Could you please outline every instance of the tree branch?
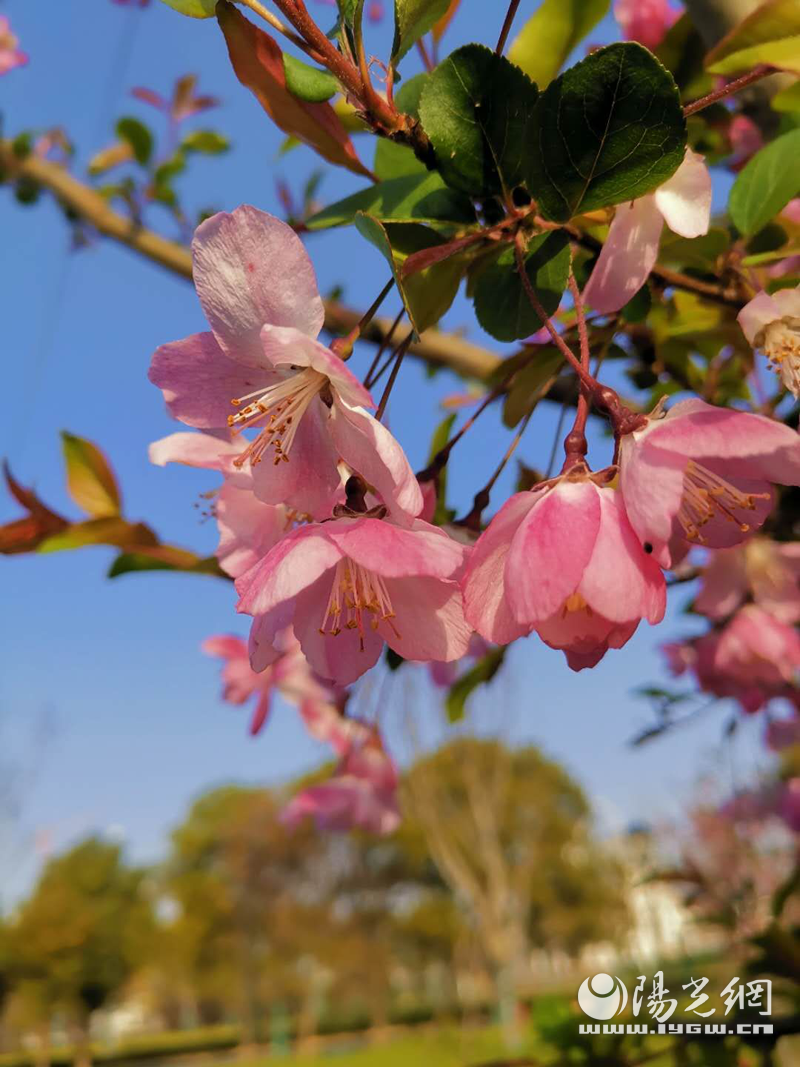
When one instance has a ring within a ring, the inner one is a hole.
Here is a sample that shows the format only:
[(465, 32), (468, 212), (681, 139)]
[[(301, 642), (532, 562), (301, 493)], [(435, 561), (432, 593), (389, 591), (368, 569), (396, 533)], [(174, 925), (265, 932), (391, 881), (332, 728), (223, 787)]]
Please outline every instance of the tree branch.
[[(91, 187), (79, 181), (61, 166), (31, 154), (21, 160), (15, 154), (10, 141), (0, 139), (0, 176), (13, 180), (27, 178), (51, 192), (61, 204), (104, 235), (124, 245), (151, 261), (188, 280), (192, 279), (191, 253), (185, 245), (169, 240), (114, 211), (103, 196)], [(486, 380), (490, 378), (502, 361), (500, 357), (457, 336), (431, 329), (408, 349), (411, 354), (431, 364), (450, 369), (462, 376)], [(336, 335), (349, 333), (361, 320), (362, 313), (328, 299), (325, 303), (325, 330)], [(391, 329), (392, 319), (375, 318), (360, 338), (378, 345), (382, 342)]]
[[(73, 215), (88, 223), (96, 230), (186, 280), (192, 280), (191, 252), (185, 245), (170, 240), (115, 211), (101, 194), (72, 175), (62, 166), (32, 154), (20, 158), (15, 154), (11, 141), (0, 139), (0, 181), (26, 179), (48, 190)], [(430, 328), (419, 341), (410, 345), (409, 354), (431, 365), (451, 370), (460, 376), (489, 382), (503, 361), (500, 356), (457, 335)], [(665, 284), (699, 293), (712, 300), (733, 306), (741, 306), (742, 302), (732, 291), (657, 266), (652, 273)], [(325, 329), (335, 336), (349, 334), (362, 319), (362, 313), (332, 300), (325, 300)], [(377, 316), (361, 334), (361, 340), (380, 345), (391, 332), (392, 319)], [(577, 395), (573, 381), (560, 377), (545, 397), (550, 402), (576, 404)], [(602, 246), (591, 238), (570, 229), (573, 238), (595, 250)]]

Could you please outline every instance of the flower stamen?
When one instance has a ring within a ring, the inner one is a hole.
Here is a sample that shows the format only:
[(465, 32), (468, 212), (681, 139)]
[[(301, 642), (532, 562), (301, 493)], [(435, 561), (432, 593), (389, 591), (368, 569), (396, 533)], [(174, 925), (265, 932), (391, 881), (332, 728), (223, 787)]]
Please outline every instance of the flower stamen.
[(702, 527), (719, 515), (738, 525), (742, 533), (749, 532), (750, 524), (743, 521), (735, 512), (755, 510), (757, 499), (769, 500), (769, 493), (744, 493), (712, 471), (693, 460), (689, 460), (684, 473), (683, 492), (678, 518), (687, 540), (700, 544), (707, 543), (701, 532)]
[(348, 558), (344, 558), (337, 563), (320, 634), (335, 637), (345, 628), (359, 631), (360, 647), (364, 651), (365, 622), (369, 624), (373, 630), (377, 631), (381, 622), (387, 622), (399, 638), (399, 632), (392, 621), (396, 616), (383, 578)]
[(306, 368), (274, 385), (255, 390), (249, 394), (231, 400), (232, 405), (241, 409), (228, 417), (228, 424), (235, 434), (262, 423), (260, 433), (234, 461), (234, 465), (240, 468), (249, 460), (252, 465), (258, 464), (270, 447), (274, 450), (274, 465), (288, 460), (291, 447), (301, 420), (310, 403), (325, 387), (328, 381), (326, 376), (310, 368)]
[(795, 396), (800, 396), (800, 319), (784, 318), (769, 324), (766, 328), (763, 345), (765, 354), (770, 366), (779, 376), (784, 386)]

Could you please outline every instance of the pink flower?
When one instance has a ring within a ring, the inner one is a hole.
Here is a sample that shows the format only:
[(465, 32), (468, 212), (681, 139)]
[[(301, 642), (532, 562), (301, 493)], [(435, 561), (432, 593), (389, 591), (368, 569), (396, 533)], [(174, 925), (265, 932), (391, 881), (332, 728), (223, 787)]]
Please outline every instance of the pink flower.
[(712, 190), (710, 173), (702, 156), (687, 148), (683, 163), (668, 180), (653, 192), (630, 203), (618, 206), (607, 237), (583, 294), (585, 301), (599, 312), (610, 313), (621, 309), (644, 284), (657, 259), (661, 235), (665, 222), (673, 232), (687, 238), (694, 238), (707, 233), (710, 221)]
[(331, 694), (312, 674), (291, 631), (284, 631), (275, 639), (279, 654), (271, 665), (257, 674), (250, 667), (247, 643), (240, 638), (230, 635), (218, 635), (206, 639), (202, 646), (204, 652), (222, 659), (223, 700), (234, 705), (243, 705), (253, 696), (257, 697), (249, 729), (250, 734), (254, 736), (260, 731), (268, 717), (273, 691), (277, 691), (288, 702), (305, 707), (304, 717), (337, 714), (330, 704)]
[(409, 527), (367, 515), (338, 518), (293, 530), (235, 584), (241, 597), (237, 610), (254, 616), (250, 640), (251, 664), (258, 671), (274, 659), (274, 635), (290, 622), (313, 669), (322, 677), (341, 685), (351, 683), (376, 663), (385, 642), (407, 660), (457, 660), (467, 651), (471, 631), (464, 620), (458, 582), (467, 550), (436, 527), (415, 519)]
[(339, 358), (315, 339), (323, 325), (324, 311), (309, 258), (296, 234), (283, 221), (247, 205), (209, 218), (197, 229), (192, 247), (195, 286), (212, 331), (161, 346), (153, 357), (149, 377), (162, 390), (172, 415), (190, 426), (214, 430), (230, 427), (235, 435), (252, 428), (257, 436), (244, 443), (234, 463), (240, 468), (249, 463), (256, 495), (267, 504), (283, 503), (318, 518), (327, 518), (342, 495), (340, 458), (372, 486), (393, 513), (416, 515), (423, 507), (419, 487), (401, 448), (389, 432), (364, 409), (374, 405), (370, 395)]
[(772, 699), (783, 698), (797, 700), (796, 676), (800, 666), (800, 637), (794, 628), (783, 623), (754, 605), (748, 605), (738, 611), (724, 629), (704, 635), (694, 642), (695, 658), (693, 669), (699, 685), (702, 690), (718, 697), (736, 699), (746, 712), (753, 713), (763, 709)]
[(9, 19), (4, 16), (0, 16), (0, 75), (7, 73), (17, 67), (27, 64), (28, 60), (27, 54), (18, 49), (18, 39), (11, 30)]
[(563, 650), (573, 671), (596, 665), (609, 648), (621, 648), (635, 631), (642, 616), (655, 624), (663, 618), (667, 589), (659, 567), (644, 552), (626, 517), (620, 494), (611, 488), (599, 488), (590, 477), (570, 475), (530, 492), (519, 493), (509, 499), (480, 538), (471, 555), (463, 585), (466, 620), (486, 639), (503, 645), (534, 629), (549, 646)]
[(254, 496), (250, 471), (237, 469), (233, 462), (239, 450), (237, 445), (229, 440), (209, 434), (175, 433), (150, 445), (149, 455), (152, 462), (162, 466), (171, 461), (193, 466), (221, 471), (226, 479), (215, 497), (214, 512), (220, 535), (216, 556), (222, 569), (232, 577), (238, 577), (260, 560), (290, 529), (298, 517), (294, 512), (282, 505), (265, 504)]
[(697, 656), (693, 641), (683, 641), (681, 642), (672, 642), (662, 645), (660, 650), (665, 660), (668, 669), (675, 678), (683, 675), (696, 664)]
[(785, 388), (796, 397), (800, 397), (800, 286), (793, 289), (781, 289), (771, 295), (761, 290), (739, 313), (737, 319), (749, 343), (757, 350), (763, 350), (771, 366), (778, 374)]
[(694, 543), (713, 548), (732, 547), (763, 524), (773, 504), (770, 483), (800, 485), (800, 439), (795, 431), (778, 422), (759, 415), (714, 407), (697, 398), (675, 403), (666, 414), (656, 410), (646, 426), (622, 438), (620, 452), (620, 486), (629, 520), (641, 541), (663, 568), (672, 567)]
[(354, 729), (350, 743), (333, 775), (323, 783), (307, 788), (291, 800), (282, 813), (281, 820), (293, 828), (307, 817), (313, 818), (318, 830), (338, 832), (360, 828), (370, 833), (385, 835), (395, 831), (400, 822), (397, 800), (398, 775), (396, 768), (384, 748), (378, 730), (352, 720), (346, 720)]
[(791, 719), (771, 720), (767, 725), (765, 736), (765, 740), (768, 748), (775, 752), (800, 744), (800, 718), (795, 717)]
[(753, 600), (766, 611), (783, 622), (792, 623), (800, 621), (800, 543), (781, 544), (762, 537), (754, 537), (740, 546), (715, 552), (703, 574), (701, 589), (694, 603), (694, 610), (714, 620), (728, 618), (751, 594)]
[(777, 805), (777, 813), (794, 833), (800, 833), (800, 777), (794, 777), (783, 783)]
[(731, 144), (732, 154), (728, 162), (730, 169), (734, 171), (740, 171), (754, 154), (760, 150), (764, 143), (762, 134), (758, 125), (746, 115), (739, 113), (732, 118), (728, 127), (728, 136)]
[(681, 11), (672, 8), (668, 0), (616, 0), (614, 7), (614, 15), (621, 28), (625, 39), (639, 42), (649, 49), (654, 50), (660, 45), (667, 32), (681, 15)]
[(800, 665), (800, 636), (794, 627), (785, 624), (755, 605), (747, 605), (738, 611), (730, 623), (721, 631), (714, 658), (715, 667), (722, 673), (744, 684), (760, 685), (778, 691), (795, 682)]

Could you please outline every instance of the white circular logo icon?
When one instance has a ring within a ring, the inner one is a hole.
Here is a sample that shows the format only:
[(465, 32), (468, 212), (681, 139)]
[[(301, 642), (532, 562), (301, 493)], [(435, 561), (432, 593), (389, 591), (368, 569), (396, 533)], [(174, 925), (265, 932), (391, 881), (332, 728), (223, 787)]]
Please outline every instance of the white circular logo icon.
[(627, 990), (625, 986), (619, 978), (605, 973), (600, 973), (589, 979), (584, 980), (578, 991), (578, 1003), (585, 1014), (596, 1020), (608, 1020), (622, 1012), (626, 1006), (628, 997)]

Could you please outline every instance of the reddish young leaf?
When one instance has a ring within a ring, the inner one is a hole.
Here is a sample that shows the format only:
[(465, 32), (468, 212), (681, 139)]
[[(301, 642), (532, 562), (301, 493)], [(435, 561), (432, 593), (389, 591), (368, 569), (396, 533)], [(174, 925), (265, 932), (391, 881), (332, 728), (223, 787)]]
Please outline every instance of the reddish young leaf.
[(310, 146), (330, 162), (371, 178), (373, 174), (359, 161), (352, 143), (339, 118), (329, 103), (308, 103), (295, 98), (287, 88), (282, 52), (277, 43), (266, 33), (251, 23), (226, 0), (220, 0), (217, 6), (217, 17), (225, 38), (234, 72), (241, 83), (252, 91), (263, 107), (280, 129)]
[(46, 539), (68, 528), (68, 522), (41, 502), (33, 491), (24, 487), (14, 479), (6, 462), (4, 466), (4, 477), (10, 493), (29, 514), (25, 517), (0, 526), (0, 554), (15, 554), (33, 551)]

